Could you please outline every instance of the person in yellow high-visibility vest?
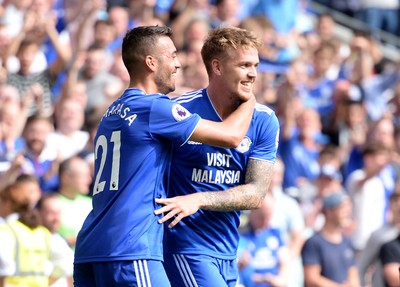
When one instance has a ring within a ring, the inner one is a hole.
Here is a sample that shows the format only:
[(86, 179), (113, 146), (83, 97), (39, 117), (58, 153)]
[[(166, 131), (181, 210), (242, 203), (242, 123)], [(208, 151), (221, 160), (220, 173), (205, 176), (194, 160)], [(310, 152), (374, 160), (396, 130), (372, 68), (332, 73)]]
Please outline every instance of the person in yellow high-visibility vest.
[(8, 241), (8, 245), (14, 253), (15, 270), (12, 275), (5, 277), (5, 286), (36, 287), (44, 287), (49, 286), (49, 278), (46, 273), (46, 266), (50, 256), (50, 240), (51, 234), (46, 228), (41, 226), (31, 227), (18, 220), (12, 222), (3, 224), (0, 227), (0, 235), (2, 238), (0, 241)]
[(18, 214), (18, 219), (14, 220), (5, 220), (0, 225), (0, 287), (45, 287), (49, 286), (52, 267), (51, 259), (57, 251), (56, 251), (52, 242), (52, 236), (49, 230), (42, 226), (39, 213), (34, 207), (40, 197), (40, 188), (35, 177), (22, 175), (16, 181), (4, 190), (0, 192), (0, 201), (8, 201), (12, 203), (12, 210)]

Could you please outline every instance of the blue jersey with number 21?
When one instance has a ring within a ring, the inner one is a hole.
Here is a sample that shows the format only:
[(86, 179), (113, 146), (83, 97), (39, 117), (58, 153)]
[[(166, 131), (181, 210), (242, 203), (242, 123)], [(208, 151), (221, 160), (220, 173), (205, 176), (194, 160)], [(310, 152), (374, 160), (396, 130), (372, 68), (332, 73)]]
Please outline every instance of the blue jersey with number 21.
[(123, 95), (111, 105), (105, 113), (99, 125), (95, 139), (95, 166), (93, 196), (93, 209), (85, 221), (77, 239), (75, 255), (75, 263), (147, 259), (162, 260), (162, 248), (163, 226), (156, 221), (162, 216), (154, 216), (154, 210), (162, 207), (155, 203), (155, 198), (166, 197), (166, 183), (171, 161), (171, 143), (182, 144), (186, 142), (193, 132), (200, 119), (199, 115), (191, 115), (186, 109), (170, 100), (167, 96), (159, 94), (149, 95), (138, 89), (127, 89)]

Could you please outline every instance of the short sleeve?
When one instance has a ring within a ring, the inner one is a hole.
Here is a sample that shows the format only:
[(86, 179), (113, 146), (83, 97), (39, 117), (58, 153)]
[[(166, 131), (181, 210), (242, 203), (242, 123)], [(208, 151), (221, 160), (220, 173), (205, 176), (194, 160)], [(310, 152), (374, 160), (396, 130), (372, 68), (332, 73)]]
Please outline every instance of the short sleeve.
[(383, 265), (391, 263), (399, 263), (400, 261), (400, 243), (399, 239), (395, 239), (385, 244), (381, 247), (379, 257)]
[(310, 237), (305, 243), (302, 249), (301, 254), (303, 265), (321, 265), (321, 261), (318, 250), (318, 246), (314, 237)]
[(150, 113), (150, 117), (149, 128), (152, 135), (160, 136), (183, 145), (190, 137), (194, 131), (200, 119), (200, 116), (196, 114), (192, 114), (185, 108), (179, 104), (172, 101), (167, 98), (159, 98), (153, 101)]
[(256, 132), (259, 136), (257, 137), (257, 141), (250, 157), (252, 158), (264, 160), (271, 161), (275, 162), (279, 141), (279, 122), (274, 112), (265, 106), (265, 110), (258, 108), (261, 112), (257, 119), (256, 128)]

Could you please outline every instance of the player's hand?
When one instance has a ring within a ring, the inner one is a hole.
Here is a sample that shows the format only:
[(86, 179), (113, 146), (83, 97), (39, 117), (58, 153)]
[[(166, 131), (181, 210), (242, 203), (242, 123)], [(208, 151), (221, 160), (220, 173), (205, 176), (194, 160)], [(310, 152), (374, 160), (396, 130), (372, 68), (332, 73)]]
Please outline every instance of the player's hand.
[(171, 223), (168, 226), (170, 229), (180, 222), (183, 218), (193, 214), (198, 211), (199, 207), (198, 200), (195, 199), (197, 193), (184, 196), (179, 196), (171, 198), (155, 198), (156, 203), (163, 205), (165, 205), (153, 212), (157, 215), (164, 213), (166, 214), (160, 219), (157, 221), (161, 224), (171, 219), (173, 219)]
[(256, 101), (256, 100), (255, 96), (253, 92), (248, 92), (250, 93), (239, 93), (238, 97), (240, 101), (244, 102), (251, 101), (255, 103)]

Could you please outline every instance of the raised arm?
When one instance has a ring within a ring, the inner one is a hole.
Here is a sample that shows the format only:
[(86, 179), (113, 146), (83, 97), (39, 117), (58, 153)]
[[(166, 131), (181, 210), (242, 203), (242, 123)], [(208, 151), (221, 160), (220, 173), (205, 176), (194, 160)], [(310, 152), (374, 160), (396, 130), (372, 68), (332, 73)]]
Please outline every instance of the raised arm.
[(156, 199), (156, 202), (165, 206), (155, 211), (156, 214), (166, 213), (164, 217), (158, 223), (163, 223), (176, 216), (174, 220), (169, 225), (170, 228), (174, 227), (179, 221), (185, 217), (195, 213), (199, 209), (227, 212), (231, 211), (255, 209), (259, 207), (267, 192), (271, 181), (274, 163), (270, 161), (259, 160), (250, 158), (246, 171), (245, 180), (245, 184), (234, 187), (224, 191), (208, 192), (199, 192), (183, 196), (179, 196), (172, 198), (164, 198)]
[(236, 148), (242, 141), (249, 127), (252, 117), (256, 101), (254, 96), (245, 102), (244, 102), (227, 118), (222, 122), (215, 122), (203, 119), (201, 119), (190, 139), (190, 140), (216, 146), (228, 148)]
[(54, 47), (57, 54), (57, 59), (49, 66), (49, 70), (52, 75), (56, 75), (60, 72), (65, 68), (66, 64), (71, 58), (71, 49), (70, 44), (66, 45), (60, 42), (59, 38), (59, 34), (55, 26), (55, 19), (52, 17), (41, 17), (39, 22), (44, 28), (46, 32), (49, 39)]
[(35, 13), (31, 11), (28, 11), (25, 15), (23, 25), (19, 33), (14, 37), (13, 38), (4, 55), (2, 60), (2, 64), (5, 69), (7, 69), (7, 65), (6, 64), (9, 58), (16, 55), (19, 48), (22, 42), (26, 37), (28, 32), (32, 30), (35, 25)]

